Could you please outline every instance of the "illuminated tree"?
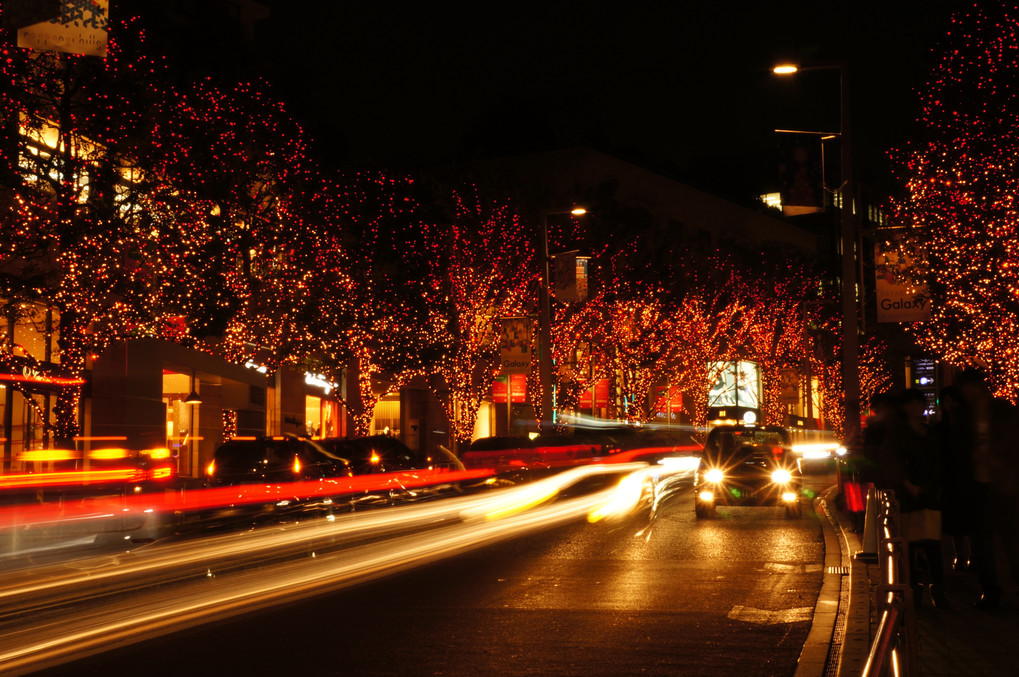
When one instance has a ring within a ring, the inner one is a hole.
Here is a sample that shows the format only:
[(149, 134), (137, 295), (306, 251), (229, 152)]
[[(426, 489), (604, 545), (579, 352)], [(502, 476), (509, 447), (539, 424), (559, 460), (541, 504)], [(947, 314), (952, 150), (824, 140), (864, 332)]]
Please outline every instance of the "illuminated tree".
[[(4, 47), (0, 70), (4, 140), (2, 164), (5, 168), (0, 233), (0, 264), (4, 273), (2, 294), (9, 299), (35, 299), (57, 310), (61, 363), (74, 374), (82, 374), (87, 354), (108, 339), (107, 328), (124, 326), (138, 316), (139, 287), (130, 263), (145, 233), (135, 216), (144, 209), (139, 168), (130, 153), (145, 121), (142, 110), (160, 95), (153, 76), (158, 64), (141, 56), (125, 59), (121, 43), (113, 42), (107, 59), (38, 52)], [(65, 443), (76, 431), (76, 409), (79, 394), (73, 387), (62, 390), (56, 405), (57, 439)], [(11, 44), (9, 34), (2, 35), (4, 45)]]
[[(267, 349), (277, 363), (299, 329), (292, 321), (311, 273), (317, 221), (307, 216), (315, 206), (320, 184), (308, 160), (302, 131), (264, 89), (247, 83), (223, 89), (210, 81), (174, 85), (160, 59), (149, 56), (141, 33), (129, 18), (114, 28), (107, 59), (4, 48), (1, 89), (5, 135), (0, 264), (5, 299), (38, 299), (58, 311), (61, 364), (77, 375), (83, 373), (87, 354), (99, 351), (112, 340), (131, 335), (160, 336), (243, 360), (253, 343)], [(75, 431), (78, 392), (66, 388), (57, 402), (58, 439), (67, 440)]]
[(817, 288), (817, 278), (802, 264), (790, 259), (787, 255), (777, 256), (760, 255), (753, 268), (753, 275), (738, 276), (738, 288), (747, 305), (745, 353), (761, 367), (763, 399), (761, 406), (765, 423), (782, 425), (785, 409), (781, 403), (782, 371), (788, 369), (801, 371), (808, 347), (807, 314)]
[(321, 369), (336, 371), (345, 364), (353, 364), (346, 401), (353, 416), (355, 435), (369, 435), (377, 402), (426, 372), (424, 362), (433, 356), (434, 344), (424, 303), (425, 289), (404, 251), (421, 235), (421, 215), (410, 178), (393, 179), (377, 173), (359, 173), (344, 177), (334, 185), (328, 213), (336, 215), (325, 239), (315, 246), (316, 260), (300, 322), (308, 345), (302, 352), (314, 358)]
[(994, 6), (978, 3), (954, 16), (939, 59), (921, 93), (922, 111), (916, 121), (916, 138), (893, 154), (904, 193), (894, 203), (894, 219), (907, 229), (906, 250), (916, 265), (902, 275), (916, 283), (927, 282), (931, 296), (931, 320), (909, 328), (918, 343), (953, 365), (978, 364), (986, 368), (997, 391), (1013, 399), (1019, 395), (1019, 195), (1019, 11), (1012, 2)]
[(425, 294), (429, 312), (427, 331), (438, 340), (439, 350), (432, 366), (435, 377), (432, 388), (444, 407), (453, 430), (454, 444), (470, 439), (482, 398), (488, 393), (498, 370), (498, 342), (500, 318), (533, 314), (537, 275), (532, 232), (507, 203), (482, 197), (475, 187), (454, 194), (452, 213), (444, 223), (441, 218), (428, 225), (423, 234), (423, 244), (419, 252), (407, 252), (409, 257), (418, 256), (429, 262)]

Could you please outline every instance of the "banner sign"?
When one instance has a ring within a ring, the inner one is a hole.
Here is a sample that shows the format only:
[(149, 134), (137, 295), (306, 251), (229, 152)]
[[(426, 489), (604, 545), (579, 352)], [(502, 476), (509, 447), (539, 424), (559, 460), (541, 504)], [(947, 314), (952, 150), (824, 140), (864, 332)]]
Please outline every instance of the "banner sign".
[[(107, 47), (107, 31), (109, 16), (109, 0), (61, 0), (59, 4), (59, 15), (37, 23), (17, 27), (18, 47), (40, 51), (53, 51), (90, 56), (106, 57)], [(18, 4), (12, 2), (4, 4)]]
[(916, 286), (909, 284), (908, 280), (902, 279), (901, 272), (911, 265), (910, 259), (901, 254), (896, 244), (900, 236), (892, 236), (889, 243), (875, 243), (875, 286), (878, 322), (914, 322), (930, 320), (930, 297), (926, 285)]
[(502, 374), (526, 374), (530, 372), (531, 366), (531, 347), (532, 343), (531, 328), (531, 322), (529, 318), (504, 318), (501, 323), (500, 348), (500, 366)]
[(822, 163), (823, 153), (820, 139), (810, 134), (785, 133), (779, 135), (779, 180), (781, 184), (781, 202), (784, 214), (789, 216), (823, 211), (823, 168)]
[(595, 384), (594, 394), (595, 396), (595, 407), (600, 409), (603, 408), (607, 408), (609, 404), (609, 379), (600, 379)]
[(577, 275), (577, 260), (576, 251), (571, 251), (553, 255), (554, 267), (554, 282), (553, 293), (556, 299), (562, 302), (578, 302)]
[(510, 395), (512, 403), (526, 403), (526, 374), (512, 374), (507, 377), (505, 376), (497, 378), (493, 383), (493, 395), (492, 399), (493, 403), (506, 404), (506, 379), (510, 378)]
[(780, 403), (784, 405), (797, 405), (800, 401), (800, 392), (799, 385), (800, 377), (797, 370), (789, 368), (783, 368), (780, 373), (781, 379), (781, 384)]
[(659, 385), (654, 387), (655, 395), (655, 412), (658, 417), (663, 417), (671, 419), (678, 419), (683, 410), (682, 393), (678, 388), (673, 388), (670, 386)]

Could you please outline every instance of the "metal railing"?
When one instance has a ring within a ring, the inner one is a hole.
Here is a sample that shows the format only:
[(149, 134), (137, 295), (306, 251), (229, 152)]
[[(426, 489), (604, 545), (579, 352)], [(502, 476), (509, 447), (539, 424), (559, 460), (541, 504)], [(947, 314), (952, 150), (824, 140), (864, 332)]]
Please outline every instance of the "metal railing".
[(899, 506), (892, 491), (884, 492), (871, 488), (868, 496), (866, 521), (869, 527), (877, 529), (878, 540), (877, 555), (882, 579), (876, 590), (876, 602), (880, 618), (862, 673), (863, 677), (880, 677), (887, 674), (911, 677), (919, 674), (917, 654), (915, 607), (909, 577), (909, 556), (907, 543), (901, 538)]

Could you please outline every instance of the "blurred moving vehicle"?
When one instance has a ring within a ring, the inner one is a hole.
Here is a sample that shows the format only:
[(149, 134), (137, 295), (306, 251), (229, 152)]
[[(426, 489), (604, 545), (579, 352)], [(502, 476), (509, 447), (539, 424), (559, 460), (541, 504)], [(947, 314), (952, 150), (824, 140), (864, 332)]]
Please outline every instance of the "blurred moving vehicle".
[(843, 458), (847, 453), (847, 449), (837, 441), (815, 440), (794, 440), (791, 447), (798, 466), (801, 472), (814, 471), (823, 471), (833, 467), (833, 463)]
[(545, 435), (534, 438), (505, 436), (478, 438), (459, 456), (465, 468), (490, 468), (500, 471), (547, 469), (572, 466), (590, 461), (609, 452), (601, 440), (559, 435)]
[(375, 435), (366, 437), (325, 438), (316, 442), (331, 456), (338, 457), (347, 461), (353, 474), (358, 475), (425, 469), (432, 467), (431, 459), (411, 449), (397, 438), (387, 435)]
[(640, 461), (655, 463), (663, 459), (700, 454), (701, 445), (695, 443), (687, 431), (672, 431), (620, 425), (600, 428), (574, 428), (561, 433), (543, 434), (531, 439), (527, 437), (502, 436), (486, 437), (474, 440), (460, 456), (465, 468), (492, 468), (499, 471), (530, 469), (551, 469), (607, 460), (619, 462)]
[(705, 517), (712, 514), (716, 505), (749, 505), (784, 506), (788, 517), (800, 517), (802, 508), (800, 502), (801, 478), (796, 456), (791, 447), (789, 434), (784, 428), (776, 426), (725, 425), (712, 428), (707, 438), (695, 478), (694, 494), (696, 517)]
[(205, 469), (209, 486), (227, 486), (239, 484), (291, 482), (336, 477), (350, 477), (353, 473), (350, 462), (329, 452), (311, 440), (287, 436), (229, 440), (216, 449), (213, 460)]

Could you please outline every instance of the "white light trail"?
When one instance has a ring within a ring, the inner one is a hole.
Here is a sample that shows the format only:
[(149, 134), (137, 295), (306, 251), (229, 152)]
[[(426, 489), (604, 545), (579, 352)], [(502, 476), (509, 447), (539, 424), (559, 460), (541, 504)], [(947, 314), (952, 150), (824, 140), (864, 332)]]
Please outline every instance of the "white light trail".
[[(68, 613), (56, 620), (50, 612), (37, 622), (30, 613), (0, 634), (0, 673), (22, 674), (196, 624), (361, 583), (510, 538), (581, 520), (612, 499), (618, 487), (540, 505), (560, 490), (592, 476), (608, 474), (643, 475), (646, 463), (581, 466), (530, 484), (498, 491), (360, 513), (349, 513), (270, 530), (224, 535), (141, 550), (124, 556), (123, 565), (96, 559), (97, 568), (76, 573), (55, 575), (56, 567), (36, 572), (50, 577), (0, 588), (0, 603), (7, 614), (43, 601), (50, 606), (75, 599), (84, 590), (95, 592), (169, 579), (177, 582), (162, 589), (148, 587), (68, 607)], [(258, 567), (259, 559), (289, 549), (296, 558), (282, 564)], [(342, 549), (329, 551), (308, 544), (347, 544)], [(238, 571), (238, 561), (252, 561), (252, 568)], [(358, 538), (370, 535), (372, 542), (356, 544)]]

